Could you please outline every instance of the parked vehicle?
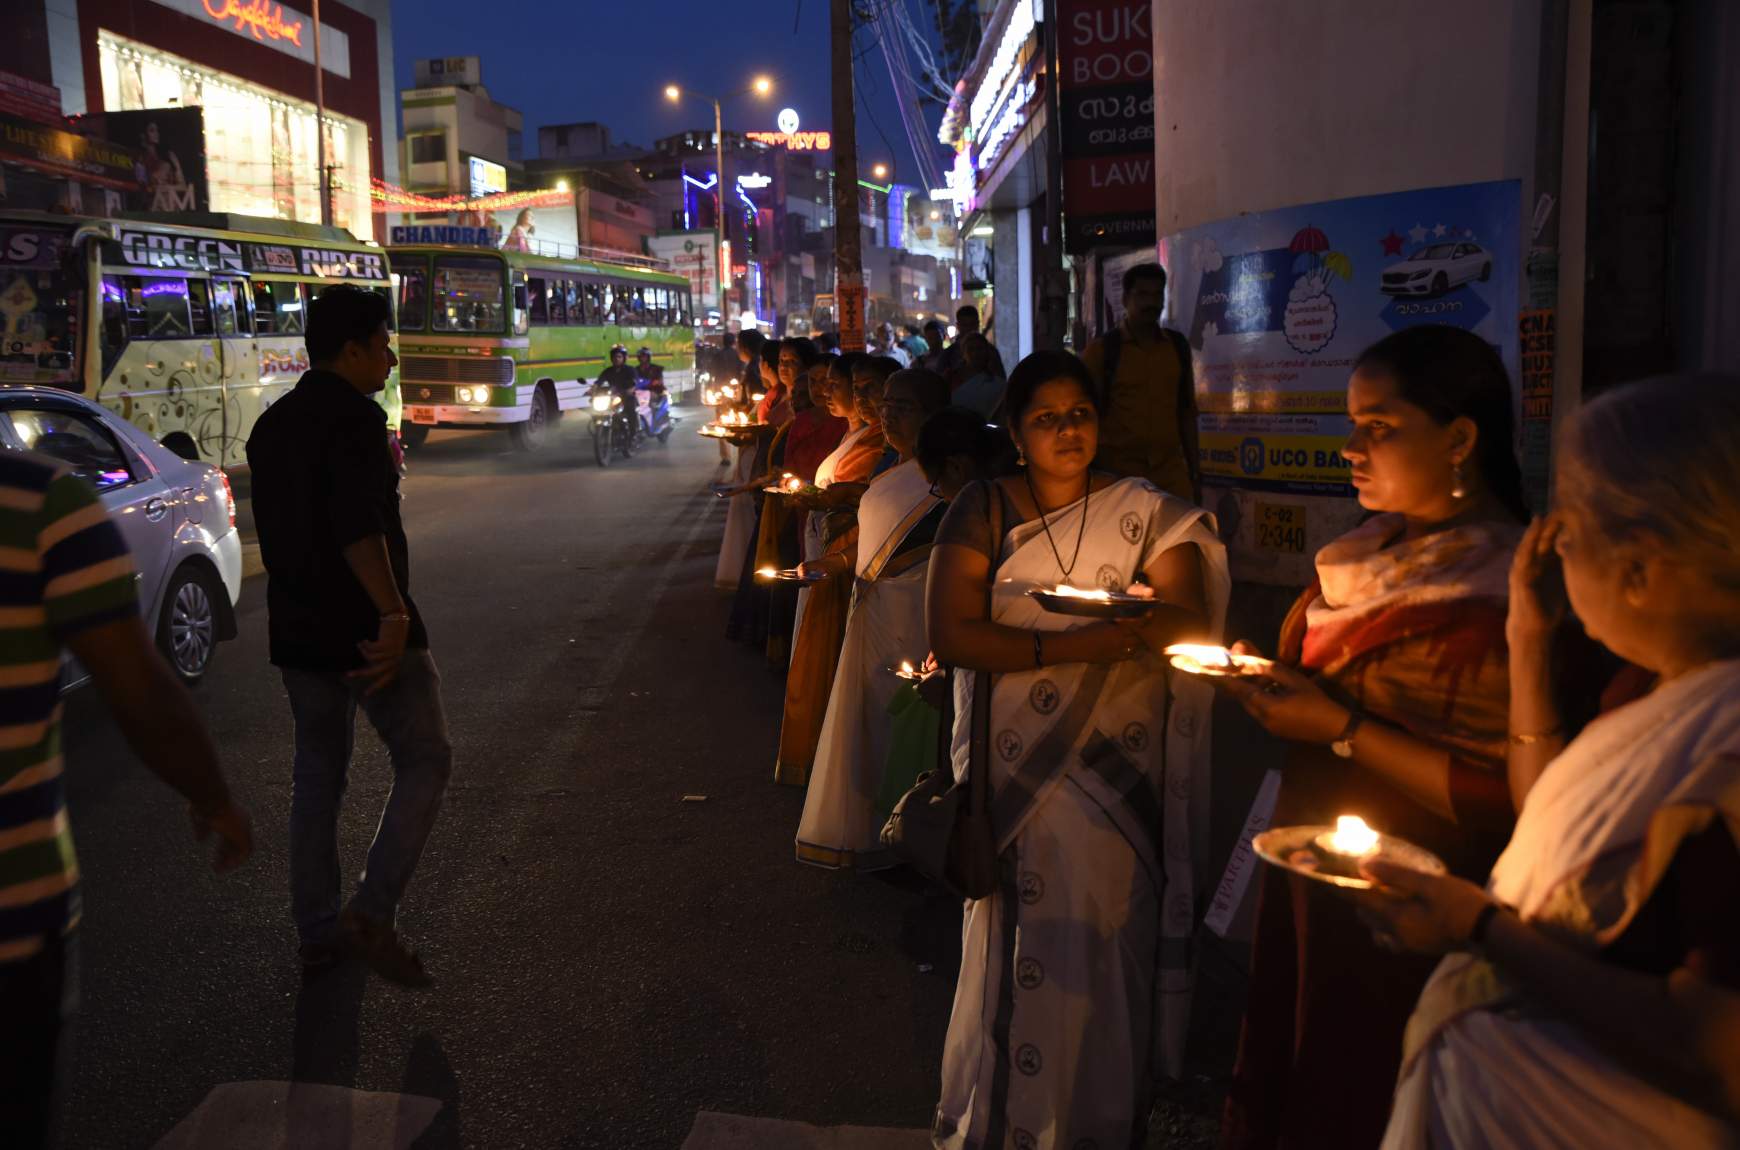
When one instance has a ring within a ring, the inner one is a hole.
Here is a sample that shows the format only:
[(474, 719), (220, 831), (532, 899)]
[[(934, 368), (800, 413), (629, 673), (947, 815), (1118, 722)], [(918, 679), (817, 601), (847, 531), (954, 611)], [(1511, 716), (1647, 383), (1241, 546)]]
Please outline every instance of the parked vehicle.
[[(328, 283), (351, 283), (392, 296), (384, 250), (358, 241), (343, 229), (225, 214), (130, 215), (104, 219), (10, 210), (0, 213), (0, 298), (13, 302), (0, 326), (0, 375), (10, 384), (46, 384), (87, 396), (183, 457), (229, 467), (245, 465), (245, 444), (258, 414), (294, 385), (309, 365), (303, 333), (307, 303)], [(397, 373), (379, 397), (393, 428), (399, 425)]]
[[(48, 386), (0, 386), (0, 449), (28, 451), (60, 461), (92, 487), (127, 541), (137, 573), (140, 611), (167, 660), (184, 683), (197, 683), (208, 671), (218, 643), (237, 634), (235, 607), (242, 585), (241, 544), (235, 525), (235, 504), (227, 476), (212, 464), (187, 460), (99, 404)], [(68, 678), (74, 685), (83, 678), (81, 672)]]
[(1392, 296), (1417, 296), (1440, 295), (1459, 285), (1473, 281), (1485, 282), (1491, 278), (1492, 256), (1477, 244), (1470, 242), (1444, 242), (1426, 245), (1413, 253), (1406, 259), (1383, 270), (1380, 290)]
[(491, 248), (421, 243), (388, 247), (392, 273), (399, 286), (400, 368), (404, 443), (415, 448), (433, 427), (507, 429), (516, 448), (531, 453), (548, 446), (561, 416), (588, 404), (586, 382), (607, 366), (612, 345), (648, 346), (678, 395), (693, 386), (695, 329), (688, 279), (665, 271), (653, 260), (624, 255), (612, 260), (588, 257), (560, 258)]

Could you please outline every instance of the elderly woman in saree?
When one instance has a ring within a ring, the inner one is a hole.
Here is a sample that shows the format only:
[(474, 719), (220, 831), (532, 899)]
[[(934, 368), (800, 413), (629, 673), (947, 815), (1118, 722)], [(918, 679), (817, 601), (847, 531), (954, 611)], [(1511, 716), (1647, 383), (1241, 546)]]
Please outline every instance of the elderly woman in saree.
[(852, 582), (842, 577), (855, 568), (858, 537), (857, 503), (866, 486), (892, 456), (888, 454), (880, 420), (880, 403), (886, 379), (893, 373), (892, 360), (865, 358), (854, 363), (852, 391), (846, 397), (857, 434), (848, 431), (849, 448), (832, 460), (831, 483), (816, 497), (794, 497), (794, 502), (810, 511), (810, 525), (819, 541), (819, 555), (800, 564), (800, 571), (822, 580), (806, 587), (799, 611), (787, 681), (775, 775), (778, 782), (804, 786), (809, 781), (844, 636)]
[(883, 433), (899, 462), (872, 480), (860, 501), (852, 601), (796, 842), (798, 861), (829, 867), (875, 868), (891, 864), (881, 844), (877, 805), (888, 746), (890, 700), (902, 682), (890, 670), (903, 661), (918, 664), (924, 652), (924, 597), (929, 555), (944, 506), (915, 458), (919, 433), (926, 419), (946, 407), (950, 390), (944, 378), (925, 369), (904, 369), (888, 377), (881, 405)]
[[(1528, 517), (1512, 443), (1511, 389), (1503, 363), (1486, 341), (1464, 330), (1434, 325), (1406, 329), (1373, 345), (1358, 359), (1347, 390), (1352, 432), (1343, 450), (1360, 504), (1375, 515), (1318, 552), (1316, 583), (1301, 596), (1284, 625), (1270, 692), (1222, 679), (1267, 730), (1291, 743), (1273, 825), (1331, 823), (1345, 813), (1436, 852), (1457, 874), (1483, 879), (1515, 819), (1504, 771), (1509, 690), (1504, 629), (1510, 562)], [(1350, 906), (1319, 885), (1276, 868), (1262, 874), (1249, 995), (1222, 1136), (1226, 1148), (1372, 1146), (1381, 1135), (1400, 1057), (1403, 1025), (1431, 968), (1428, 961), (1378, 950)]]
[[(1530, 529), (1513, 568), (1511, 627), (1513, 682), (1511, 786), (1521, 802), (1518, 825), (1484, 888), (1453, 876), (1428, 876), (1376, 863), (1368, 869), (1384, 885), (1361, 900), (1385, 945), (1446, 956), (1427, 984), (1408, 1027), (1406, 1058), (1384, 1144), (1396, 1150), (1627, 1147), (1713, 1148), (1740, 1145), (1733, 1042), (1716, 989), (1740, 989), (1740, 572), (1740, 379), (1652, 381), (1610, 391), (1581, 408), (1559, 449), (1556, 512)], [(1651, 692), (1601, 716), (1568, 743), (1552, 694), (1548, 641), (1566, 597), (1587, 635), (1656, 678)]]
[[(1020, 474), (967, 488), (949, 507), (932, 554), (926, 628), (937, 661), (955, 668), (954, 773), (983, 772), (998, 849), (999, 888), (965, 907), (961, 967), (947, 1039), (932, 1141), (940, 1147), (1123, 1147), (1141, 1145), (1156, 1073), (1178, 1073), (1187, 1008), (1195, 908), (1191, 864), (1190, 789), (1206, 785), (1210, 693), (1193, 681), (1170, 685), (1161, 650), (1173, 641), (1212, 639), (1221, 628), (1230, 585), (1225, 558), (1210, 515), (1137, 479), (1118, 479), (1089, 470), (1099, 437), (1094, 383), (1079, 359), (1065, 352), (1040, 352), (1023, 359), (1008, 380), (1009, 436), (1020, 452)], [(1113, 622), (1045, 612), (1027, 591), (1060, 585), (1121, 590), (1145, 583), (1159, 604), (1141, 621)], [(973, 700), (988, 689), (989, 738), (984, 761), (973, 761)]]

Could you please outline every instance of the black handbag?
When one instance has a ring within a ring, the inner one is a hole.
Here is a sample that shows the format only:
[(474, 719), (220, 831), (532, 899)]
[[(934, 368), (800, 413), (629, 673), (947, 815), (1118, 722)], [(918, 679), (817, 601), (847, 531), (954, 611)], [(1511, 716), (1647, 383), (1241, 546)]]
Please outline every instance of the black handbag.
[[(990, 814), (989, 752), (991, 700), (994, 676), (981, 670), (975, 674), (969, 746), (969, 762), (965, 779), (957, 782), (945, 755), (944, 766), (924, 773), (894, 807), (879, 836), (892, 855), (966, 899), (988, 897), (997, 887), (997, 841)], [(987, 618), (992, 610), (991, 598), (1002, 545), (1002, 498), (991, 483), (984, 484), (991, 535), (991, 561), (987, 579)]]

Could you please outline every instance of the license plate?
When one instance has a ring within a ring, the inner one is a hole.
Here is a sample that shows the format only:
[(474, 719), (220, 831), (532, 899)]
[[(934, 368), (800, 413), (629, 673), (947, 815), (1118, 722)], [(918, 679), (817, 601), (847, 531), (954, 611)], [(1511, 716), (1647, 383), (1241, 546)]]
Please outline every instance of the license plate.
[(1306, 510), (1303, 506), (1270, 504), (1257, 501), (1255, 523), (1256, 545), (1261, 548), (1302, 555), (1306, 549)]
[(421, 423), (432, 424), (436, 422), (435, 410), (434, 406), (411, 406), (406, 409), (409, 420), (415, 423)]

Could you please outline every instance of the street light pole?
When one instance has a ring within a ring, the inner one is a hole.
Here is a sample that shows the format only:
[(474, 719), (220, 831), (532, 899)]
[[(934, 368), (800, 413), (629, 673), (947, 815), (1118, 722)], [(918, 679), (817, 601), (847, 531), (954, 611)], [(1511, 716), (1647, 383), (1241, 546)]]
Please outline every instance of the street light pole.
[(717, 291), (720, 315), (720, 329), (724, 331), (728, 318), (727, 295), (731, 281), (730, 268), (726, 265), (725, 176), (721, 102), (716, 98), (712, 100), (715, 117), (716, 181), (715, 186), (717, 203), (716, 220), (716, 271), (718, 278)]
[(836, 325), (842, 351), (863, 351), (865, 346), (864, 295), (862, 265), (854, 103), (851, 0), (830, 0), (833, 139), (835, 154), (834, 212), (835, 216), (835, 289)]

